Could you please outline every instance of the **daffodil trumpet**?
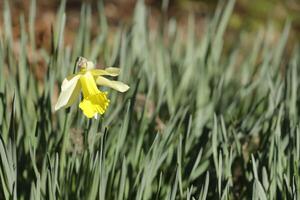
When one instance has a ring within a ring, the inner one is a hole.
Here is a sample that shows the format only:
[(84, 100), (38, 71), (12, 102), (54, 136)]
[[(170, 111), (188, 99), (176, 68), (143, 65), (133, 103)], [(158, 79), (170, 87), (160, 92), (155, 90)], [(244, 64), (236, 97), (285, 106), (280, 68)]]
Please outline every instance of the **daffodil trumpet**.
[(86, 117), (90, 118), (95, 117), (97, 120), (98, 114), (103, 115), (107, 109), (109, 105), (110, 101), (107, 96), (107, 92), (102, 91), (98, 89), (97, 85), (109, 87), (116, 90), (120, 92), (126, 92), (130, 87), (122, 82), (110, 80), (103, 76), (109, 76), (114, 77), (118, 76), (120, 72), (120, 68), (109, 67), (105, 69), (96, 69), (93, 62), (89, 61), (82, 57), (78, 58), (77, 65), (80, 69), (78, 73), (70, 75), (63, 80), (61, 87), (61, 91), (55, 106), (55, 111), (56, 111), (62, 108), (67, 108), (74, 104), (76, 100), (79, 96), (82, 90), (83, 97), (82, 101), (79, 103), (79, 107), (83, 112)]

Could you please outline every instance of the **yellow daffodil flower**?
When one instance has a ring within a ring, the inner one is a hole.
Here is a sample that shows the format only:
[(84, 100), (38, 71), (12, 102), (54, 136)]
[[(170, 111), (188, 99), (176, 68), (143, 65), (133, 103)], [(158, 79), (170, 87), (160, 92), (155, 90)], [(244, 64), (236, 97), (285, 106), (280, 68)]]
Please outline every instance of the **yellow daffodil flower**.
[(120, 70), (117, 68), (110, 67), (103, 70), (99, 69), (95, 69), (94, 64), (81, 56), (78, 60), (77, 64), (80, 68), (80, 71), (78, 73), (71, 75), (64, 79), (61, 88), (61, 92), (58, 98), (58, 100), (55, 106), (55, 111), (56, 111), (62, 108), (66, 108), (71, 106), (79, 96), (81, 89), (83, 94), (83, 100), (80, 102), (79, 107), (83, 112), (86, 117), (90, 118), (95, 117), (97, 120), (98, 114), (103, 115), (108, 107), (110, 101), (107, 97), (107, 92), (104, 92), (98, 89), (97, 84), (102, 86), (106, 86), (114, 89), (120, 92), (124, 92), (128, 90), (129, 86), (119, 81), (113, 81), (108, 79), (102, 76), (110, 76), (114, 77), (119, 75)]

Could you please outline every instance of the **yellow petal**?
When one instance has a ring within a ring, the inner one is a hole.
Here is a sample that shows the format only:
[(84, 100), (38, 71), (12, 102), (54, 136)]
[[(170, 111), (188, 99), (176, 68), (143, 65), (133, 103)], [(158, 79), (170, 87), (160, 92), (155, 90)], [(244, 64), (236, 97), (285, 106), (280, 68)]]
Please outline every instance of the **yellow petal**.
[(55, 111), (56, 111), (61, 108), (66, 108), (72, 105), (78, 97), (80, 93), (80, 82), (77, 80), (79, 80), (81, 76), (79, 75), (73, 75), (75, 76), (71, 76), (65, 79), (64, 80), (61, 87), (61, 92), (58, 98), (57, 102), (55, 106)]
[(84, 98), (86, 98), (90, 96), (90, 95), (94, 95), (99, 93), (100, 92), (98, 88), (97, 87), (95, 80), (91, 73), (88, 71), (80, 77), (80, 81), (83, 94)]
[(92, 71), (90, 72), (94, 75), (92, 76), (104, 76), (102, 75), (112, 76), (114, 77), (119, 75), (120, 71), (120, 68), (110, 67), (107, 68), (103, 70), (99, 69), (90, 70)]
[(106, 86), (116, 90), (120, 92), (124, 92), (128, 90), (129, 88), (130, 87), (122, 82), (118, 81), (112, 81), (101, 76), (100, 76), (98, 77), (97, 77), (96, 81), (98, 85)]
[(98, 112), (100, 115), (104, 114), (109, 104), (109, 100), (107, 98), (107, 93), (99, 91), (99, 93), (88, 97), (83, 99), (83, 101), (79, 104), (79, 108), (81, 108), (83, 112), (86, 117), (91, 118), (97, 116)]

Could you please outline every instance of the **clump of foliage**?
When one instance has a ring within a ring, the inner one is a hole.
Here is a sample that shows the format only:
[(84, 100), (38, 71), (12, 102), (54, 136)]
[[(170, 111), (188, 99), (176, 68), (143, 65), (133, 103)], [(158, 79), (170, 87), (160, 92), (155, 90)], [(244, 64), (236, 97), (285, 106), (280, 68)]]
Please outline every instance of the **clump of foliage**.
[[(299, 110), (299, 48), (296, 44), (291, 57), (284, 52), (289, 33), (290, 23), (286, 25), (280, 38), (274, 43), (269, 42), (273, 28), (260, 31), (247, 46), (242, 45), (247, 38), (242, 36), (224, 52), (224, 33), (234, 5), (234, 1), (219, 5), (214, 16), (207, 20), (207, 25), (201, 38), (196, 37), (194, 18), (190, 17), (187, 31), (179, 29), (175, 20), (164, 21), (160, 29), (150, 31), (147, 25), (147, 9), (142, 1), (138, 1), (131, 26), (122, 27), (112, 36), (103, 11), (103, 5), (99, 4), (99, 32), (95, 38), (91, 38), (91, 8), (88, 4), (82, 7), (77, 35), (72, 48), (64, 45), (64, 30), (66, 19), (64, 2), (60, 5), (53, 30), (51, 52), (36, 48), (34, 30), (36, 3), (32, 1), (28, 21), (20, 17), (20, 37), (17, 42), (12, 36), (11, 16), (6, 2), (3, 11), (3, 26), (0, 37), (0, 155), (1, 199), (180, 199), (298, 199), (300, 190), (299, 166), (300, 148)], [(130, 84), (131, 90), (123, 95), (111, 92), (111, 104), (105, 116), (99, 120), (87, 120), (76, 105), (66, 111), (54, 112), (54, 104), (62, 79), (74, 71), (74, 64), (77, 56), (82, 56), (94, 61), (101, 60), (108, 66), (121, 66), (120, 80)], [(39, 80), (32, 72), (41, 66), (30, 60), (28, 45), (47, 63), (47, 71), (43, 80)], [(18, 52), (13, 48), (18, 41)], [(112, 37), (113, 43), (107, 42)]]

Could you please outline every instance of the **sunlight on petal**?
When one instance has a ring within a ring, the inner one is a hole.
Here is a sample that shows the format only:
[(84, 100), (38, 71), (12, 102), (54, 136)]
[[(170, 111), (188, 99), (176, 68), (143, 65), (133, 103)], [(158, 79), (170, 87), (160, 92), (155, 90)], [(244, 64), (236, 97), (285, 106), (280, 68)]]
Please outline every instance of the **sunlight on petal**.
[(107, 68), (103, 70), (101, 69), (97, 69), (91, 70), (91, 72), (93, 75), (94, 76), (110, 76), (114, 77), (119, 75), (120, 71), (120, 68), (110, 67)]
[(61, 92), (58, 98), (58, 100), (55, 106), (55, 111), (61, 108), (66, 108), (70, 106), (75, 102), (78, 97), (80, 93), (80, 82), (78, 81), (80, 77), (80, 75), (75, 75), (77, 76), (73, 76), (69, 81), (67, 78), (65, 79), (64, 80), (61, 87)]
[(120, 92), (126, 92), (129, 88), (130, 87), (122, 82), (118, 81), (112, 81), (103, 77), (99, 76), (96, 80), (96, 82), (98, 85), (105, 86), (109, 87), (116, 90)]

